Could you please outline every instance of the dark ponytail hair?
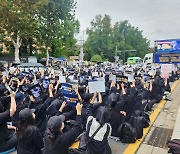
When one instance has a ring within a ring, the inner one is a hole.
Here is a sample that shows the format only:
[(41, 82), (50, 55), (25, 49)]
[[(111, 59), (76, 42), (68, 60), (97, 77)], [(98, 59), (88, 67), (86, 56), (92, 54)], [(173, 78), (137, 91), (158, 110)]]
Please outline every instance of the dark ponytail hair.
[(0, 99), (0, 113), (4, 112), (4, 108)]
[(55, 130), (51, 128), (47, 128), (45, 134), (45, 135), (48, 139), (50, 142), (50, 143), (54, 143), (54, 142), (57, 138), (58, 136), (62, 134), (63, 133), (59, 130), (61, 129), (59, 128)]
[(27, 118), (20, 119), (20, 120), (17, 126), (18, 130), (17, 128), (17, 137), (19, 140), (23, 139), (24, 136), (25, 138), (28, 128), (29, 125), (34, 125), (35, 123), (35, 121), (32, 115), (31, 117)]

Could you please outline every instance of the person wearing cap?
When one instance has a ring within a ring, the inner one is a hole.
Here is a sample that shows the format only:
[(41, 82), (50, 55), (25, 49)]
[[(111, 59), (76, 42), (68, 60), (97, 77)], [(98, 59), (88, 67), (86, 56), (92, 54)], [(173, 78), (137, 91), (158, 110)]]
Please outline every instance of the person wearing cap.
[(16, 112), (16, 107), (15, 94), (13, 91), (10, 96), (11, 98), (11, 100), (10, 109), (8, 109), (4, 111), (4, 107), (1, 101), (0, 102), (0, 152), (3, 152), (13, 148), (17, 146), (17, 139), (15, 133), (15, 131), (14, 131), (16, 128), (12, 126), (8, 125), (7, 124), (8, 121), (10, 117), (12, 117), (15, 112)]
[(15, 113), (12, 118), (13, 125), (16, 126), (17, 126), (17, 124), (19, 120), (19, 113), (24, 107), (25, 95), (19, 92), (19, 93), (16, 94), (15, 98), (17, 106), (16, 112)]
[(68, 131), (64, 133), (63, 134), (64, 124), (65, 117), (62, 115), (58, 116), (54, 116), (49, 119), (47, 123), (47, 127), (45, 132), (44, 147), (44, 154), (68, 154), (68, 150), (75, 140), (80, 134), (82, 131), (82, 120), (81, 116), (82, 104), (78, 103), (76, 106), (77, 115), (76, 118), (76, 122), (74, 126)]
[(41, 136), (40, 130), (35, 126), (35, 113), (34, 115), (35, 110), (34, 109), (24, 108), (19, 113), (19, 122), (17, 128), (18, 126), (17, 133), (17, 137), (18, 141), (17, 152), (19, 154), (40, 154), (42, 153), (41, 150), (44, 146), (43, 140)]

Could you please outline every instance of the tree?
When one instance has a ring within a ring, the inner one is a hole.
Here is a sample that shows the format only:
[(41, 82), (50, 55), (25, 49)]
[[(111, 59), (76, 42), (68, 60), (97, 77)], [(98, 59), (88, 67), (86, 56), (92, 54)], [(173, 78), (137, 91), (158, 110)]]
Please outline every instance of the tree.
[[(39, 29), (40, 33), (40, 37), (41, 36), (39, 40), (41, 43), (46, 49), (46, 56), (47, 62), (46, 60), (46, 65), (48, 65), (49, 53), (50, 50), (53, 51), (54, 55), (56, 55), (55, 52), (62, 54), (62, 51), (55, 51), (58, 50), (62, 50), (66, 52), (71, 47), (77, 42), (74, 38), (74, 33), (78, 31), (79, 27), (79, 21), (75, 19), (75, 7), (76, 3), (72, 0), (49, 0), (47, 4), (41, 9), (39, 14), (38, 15), (38, 19), (40, 23)], [(60, 46), (62, 47), (57, 47)]]
[[(98, 54), (101, 55), (104, 59), (108, 59), (109, 61), (113, 61), (114, 59), (116, 47), (117, 45), (118, 50), (137, 50), (137, 56), (143, 57), (146, 52), (148, 52), (149, 48), (149, 43), (147, 39), (142, 35), (142, 31), (140, 31), (137, 27), (133, 27), (127, 20), (123, 21), (117, 22), (113, 25), (111, 25), (111, 20), (110, 16), (106, 15), (105, 16), (99, 15), (98, 14), (95, 18), (91, 23), (91, 27), (87, 29), (86, 33), (88, 35), (87, 39), (85, 43), (85, 49), (86, 53), (85, 55), (89, 60), (94, 54)], [(127, 53), (126, 57), (131, 56), (131, 54), (133, 53)], [(120, 55), (123, 56), (125, 55)]]
[(102, 57), (99, 55), (97, 54), (92, 56), (90, 61), (93, 62), (102, 62)]
[(91, 27), (86, 30), (88, 36), (87, 40), (85, 43), (85, 50), (88, 54), (89, 53), (88, 59), (94, 55), (94, 54), (98, 54), (103, 56), (103, 58), (105, 57), (109, 57), (109, 52), (112, 52), (112, 41), (111, 32), (112, 34), (111, 20), (110, 16), (106, 15), (104, 17), (101, 15), (97, 15), (93, 21), (91, 23)]
[(0, 8), (0, 29), (3, 35), (4, 35), (3, 38), (8, 40), (12, 42), (15, 49), (15, 63), (19, 63), (20, 62), (19, 55), (19, 50), (21, 46), (22, 40), (23, 38), (27, 38), (31, 36), (35, 33), (37, 26), (37, 21), (35, 17), (35, 16), (38, 12), (38, 9), (47, 2), (45, 1), (47, 0), (18, 0), (14, 1), (8, 0), (0, 0), (1, 5)]

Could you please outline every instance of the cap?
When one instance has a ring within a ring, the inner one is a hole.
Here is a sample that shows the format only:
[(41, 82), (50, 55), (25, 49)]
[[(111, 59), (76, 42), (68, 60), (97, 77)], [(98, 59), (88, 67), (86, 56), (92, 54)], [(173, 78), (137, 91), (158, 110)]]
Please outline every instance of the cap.
[(59, 116), (54, 116), (49, 119), (47, 124), (47, 128), (51, 128), (50, 129), (55, 131), (56, 130), (60, 128), (62, 124), (63, 121), (64, 123), (65, 117), (63, 114)]
[(16, 103), (20, 103), (23, 102), (24, 98), (25, 100), (25, 95), (21, 93), (17, 93), (15, 97)]
[(3, 96), (5, 91), (7, 90), (5, 86), (4, 85), (0, 85), (0, 96)]
[(22, 119), (27, 119), (33, 115), (31, 114), (35, 112), (35, 109), (23, 108), (25, 109), (22, 109), (19, 113), (19, 118)]

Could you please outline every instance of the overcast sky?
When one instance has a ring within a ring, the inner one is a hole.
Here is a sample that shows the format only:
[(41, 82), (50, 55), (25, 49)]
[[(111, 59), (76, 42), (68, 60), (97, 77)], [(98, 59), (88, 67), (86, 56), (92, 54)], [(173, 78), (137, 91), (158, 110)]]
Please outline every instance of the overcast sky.
[(104, 15), (105, 14), (110, 15), (113, 24), (118, 21), (127, 20), (134, 26), (139, 27), (139, 29), (143, 31), (143, 35), (148, 39), (151, 40), (151, 46), (153, 46), (153, 40), (164, 39), (180, 38), (180, 0), (74, 0), (78, 2), (77, 3), (76, 16), (79, 20), (81, 25), (81, 32), (78, 37), (78, 39), (82, 39), (82, 31), (89, 27), (90, 27), (90, 22), (94, 19), (95, 15), (100, 14)]

